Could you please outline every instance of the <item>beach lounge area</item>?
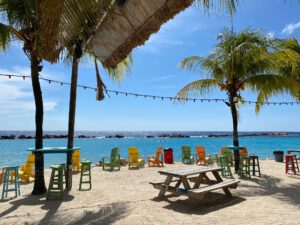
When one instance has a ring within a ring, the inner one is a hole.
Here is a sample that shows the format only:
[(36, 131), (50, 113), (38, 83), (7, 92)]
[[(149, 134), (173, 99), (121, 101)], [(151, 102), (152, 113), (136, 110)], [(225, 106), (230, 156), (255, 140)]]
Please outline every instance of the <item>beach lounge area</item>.
[(232, 225), (256, 224), (281, 225), (300, 225), (300, 41), (300, 1), (270, 0), (41, 0), (0, 0), (0, 225), (144, 225), (187, 225), (191, 224)]
[[(233, 197), (227, 198), (221, 190), (206, 194), (202, 200), (190, 199), (184, 196), (178, 197), (172, 196), (160, 199), (156, 197), (158, 193), (148, 182), (153, 181), (162, 181), (162, 177), (158, 174), (158, 170), (179, 169), (188, 169), (196, 165), (186, 165), (181, 163), (165, 164), (165, 168), (157, 167), (147, 167), (136, 170), (128, 170), (125, 165), (117, 172), (102, 171), (102, 167), (96, 166), (92, 168), (92, 180), (93, 188), (88, 191), (79, 191), (79, 174), (73, 175), (73, 188), (69, 193), (65, 193), (62, 201), (46, 201), (44, 196), (30, 196), (34, 183), (21, 185), (21, 196), (1, 203), (0, 216), (0, 224), (131, 224), (222, 224), (299, 224), (300, 186), (300, 175), (285, 175), (285, 164), (269, 160), (261, 160), (260, 164), (262, 173), (261, 177), (242, 178), (237, 189), (231, 189)], [(45, 171), (45, 182), (49, 183), (50, 171)], [(238, 179), (237, 175), (233, 176)]]

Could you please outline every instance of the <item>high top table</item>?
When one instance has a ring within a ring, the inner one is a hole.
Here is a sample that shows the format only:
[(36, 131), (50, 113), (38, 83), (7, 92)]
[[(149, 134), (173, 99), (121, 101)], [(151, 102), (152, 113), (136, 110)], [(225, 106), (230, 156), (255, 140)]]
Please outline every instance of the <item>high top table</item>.
[(234, 155), (235, 169), (235, 173), (238, 173), (239, 165), (239, 150), (244, 149), (242, 148), (246, 148), (242, 146), (235, 146), (232, 145), (228, 146), (224, 146), (234, 151)]
[(300, 150), (290, 149), (291, 150), (287, 150), (287, 154), (298, 153), (298, 159), (300, 159)]
[[(67, 154), (66, 161), (66, 188), (67, 190), (71, 190), (72, 186), (72, 153), (76, 150), (80, 150), (80, 147), (66, 148), (68, 147), (45, 147), (41, 149), (28, 148), (27, 151), (29, 151), (33, 153), (36, 157), (39, 156), (46, 154), (59, 154), (63, 153)], [(45, 183), (43, 179), (44, 176), (39, 176), (40, 171), (37, 171), (36, 167), (35, 169), (35, 173), (36, 175), (34, 183), (34, 190), (37, 186), (41, 186), (41, 183), (44, 183), (44, 187), (45, 187)], [(40, 166), (44, 167), (44, 160)], [(45, 172), (43, 171), (42, 171), (43, 173)]]

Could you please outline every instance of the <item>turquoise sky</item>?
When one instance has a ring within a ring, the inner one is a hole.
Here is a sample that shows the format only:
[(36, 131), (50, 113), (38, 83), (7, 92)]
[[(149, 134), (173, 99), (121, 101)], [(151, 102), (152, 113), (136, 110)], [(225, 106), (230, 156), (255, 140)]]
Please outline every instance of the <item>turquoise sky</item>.
[[(178, 91), (188, 83), (205, 76), (205, 74), (194, 74), (178, 69), (177, 64), (185, 57), (195, 55), (207, 55), (216, 41), (216, 36), (225, 27), (231, 27), (231, 22), (229, 18), (215, 14), (205, 15), (195, 8), (191, 7), (167, 23), (142, 46), (137, 48), (133, 52), (135, 62), (131, 71), (121, 83), (117, 84), (112, 82), (102, 69), (101, 74), (106, 85), (110, 89), (154, 95), (175, 96)], [(228, 107), (223, 103), (197, 103), (189, 102), (183, 105), (165, 100), (156, 100), (112, 95), (101, 102), (95, 101), (95, 91), (78, 89), (78, 97), (76, 119), (76, 130), (153, 130), (230, 131), (232, 127), (231, 115)], [(240, 0), (236, 15), (233, 20), (234, 27), (236, 31), (246, 28), (261, 29), (268, 35), (283, 38), (300, 36), (300, 2), (296, 0)], [(11, 79), (0, 77), (0, 130), (34, 130), (34, 105), (30, 80)], [(243, 105), (240, 110), (240, 131), (300, 131), (300, 106), (272, 106), (264, 107), (261, 113), (256, 117), (253, 105)], [(44, 121), (44, 130), (67, 130), (68, 117), (69, 87), (51, 84), (41, 81), (43, 93), (45, 110)], [(0, 73), (29, 74), (29, 62), (22, 50), (22, 46), (16, 42), (5, 53), (1, 53)], [(70, 65), (61, 63), (53, 65), (44, 62), (43, 77), (70, 82)], [(95, 86), (96, 82), (93, 64), (87, 60), (83, 60), (80, 65), (79, 84)], [(216, 90), (215, 92), (204, 97), (225, 98), (226, 94)], [(248, 100), (255, 100), (256, 95), (246, 91), (241, 94)], [(288, 96), (272, 98), (276, 101), (288, 101), (293, 100)]]

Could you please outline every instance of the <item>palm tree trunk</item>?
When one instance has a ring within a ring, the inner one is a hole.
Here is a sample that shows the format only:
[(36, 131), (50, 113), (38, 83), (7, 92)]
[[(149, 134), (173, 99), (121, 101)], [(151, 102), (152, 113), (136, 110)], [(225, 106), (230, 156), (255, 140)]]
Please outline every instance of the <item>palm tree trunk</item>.
[[(81, 46), (77, 44), (73, 55), (72, 70), (71, 84), (70, 93), (69, 112), (68, 133), (68, 143), (67, 147), (69, 148), (73, 148), (74, 146), (74, 137), (75, 117), (76, 109), (77, 89), (78, 71), (78, 67), (81, 56)], [(67, 164), (66, 177), (66, 181), (67, 189), (71, 191), (72, 185), (72, 152), (68, 152), (67, 155)]]
[(238, 120), (237, 111), (234, 101), (233, 103), (233, 99), (231, 99), (230, 104), (231, 111), (233, 123), (233, 146), (239, 146), (238, 133)]
[[(31, 53), (31, 73), (32, 85), (35, 103), (36, 112), (35, 113), (36, 134), (35, 135), (35, 149), (39, 149), (43, 148), (43, 102), (42, 93), (39, 80), (39, 68), (40, 62), (37, 56), (33, 53), (32, 55)], [(37, 195), (44, 194), (46, 191), (45, 183), (44, 178), (44, 157), (42, 153), (35, 153), (35, 176), (34, 187), (32, 193), (32, 195)]]
[[(233, 100), (234, 97), (232, 96), (230, 96), (230, 105), (232, 117), (233, 123), (233, 146), (239, 147), (238, 132), (238, 118), (236, 106)], [(235, 148), (234, 151), (234, 155), (235, 169), (235, 173), (237, 173), (239, 168), (239, 148)]]
[(79, 59), (74, 55), (73, 54), (72, 70), (71, 85), (70, 92), (69, 111), (68, 133), (68, 148), (72, 148), (74, 144), (74, 136), (75, 118), (76, 108), (77, 90), (78, 70)]

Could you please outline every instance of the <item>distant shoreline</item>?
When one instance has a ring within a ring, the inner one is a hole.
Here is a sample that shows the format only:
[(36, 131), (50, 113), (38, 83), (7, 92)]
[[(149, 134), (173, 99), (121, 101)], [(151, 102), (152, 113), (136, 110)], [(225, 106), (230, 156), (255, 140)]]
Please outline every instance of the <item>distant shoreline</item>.
[[(197, 136), (189, 135), (182, 133), (167, 133), (154, 135), (136, 136), (128, 136), (120, 134), (108, 135), (103, 136), (87, 135), (82, 134), (80, 135), (76, 135), (75, 138), (84, 139), (96, 139), (101, 138), (106, 139), (110, 139), (133, 138), (148, 138), (146, 139), (153, 138), (213, 138), (232, 137), (232, 134), (228, 133), (221, 134), (216, 132), (215, 134), (213, 133), (205, 135)], [(239, 137), (258, 137), (262, 136), (273, 137), (292, 137), (290, 136), (296, 137), (300, 137), (300, 133), (296, 132), (293, 134), (285, 132), (249, 132), (243, 133), (242, 131), (239, 135)], [(36, 138), (34, 136), (21, 134), (22, 135), (2, 135), (0, 136), (0, 140), (28, 139), (32, 139)], [(46, 134), (45, 136), (44, 134), (44, 139), (66, 139), (68, 135), (64, 134)]]

